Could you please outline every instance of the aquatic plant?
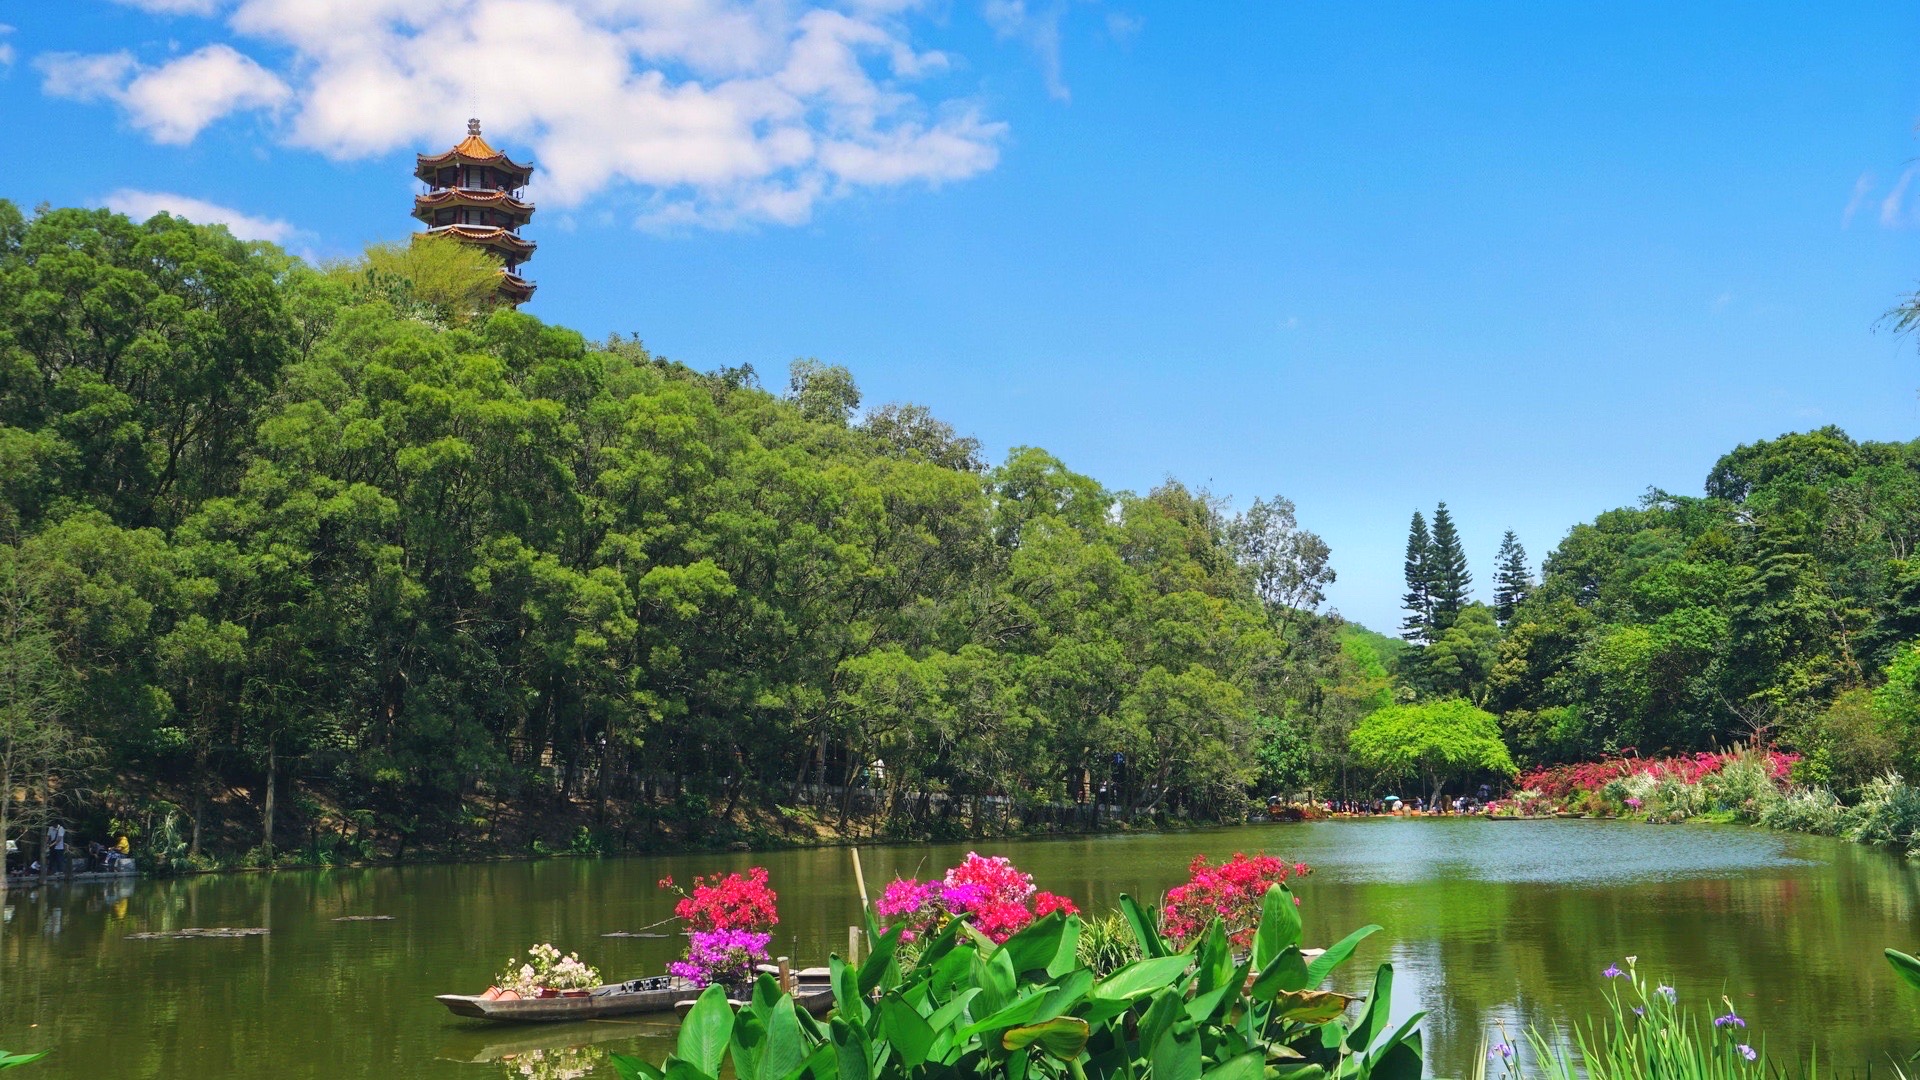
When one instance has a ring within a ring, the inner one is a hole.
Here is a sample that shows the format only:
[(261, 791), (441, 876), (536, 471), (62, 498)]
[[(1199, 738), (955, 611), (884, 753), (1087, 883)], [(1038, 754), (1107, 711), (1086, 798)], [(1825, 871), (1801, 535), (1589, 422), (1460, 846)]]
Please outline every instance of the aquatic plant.
[(1153, 921), (1152, 910), (1122, 896), (1122, 916), (1142, 957), (1100, 976), (1077, 961), (1084, 920), (1058, 911), (1036, 920), (998, 944), (963, 919), (948, 919), (926, 942), (915, 965), (899, 963), (904, 925), (880, 935), (870, 956), (857, 966), (832, 958), (833, 1016), (824, 1022), (810, 1017), (768, 976), (757, 981), (749, 1001), (734, 1008), (716, 987), (705, 991), (682, 1023), (674, 1052), (660, 1065), (615, 1053), (611, 1059), (623, 1080), (714, 1080), (729, 1070), (740, 1080), (934, 1080), (947, 1077), (994, 1076), (1044, 1080), (1116, 1080), (1147, 1077), (1228, 1080), (1318, 1076), (1357, 1080), (1419, 1080), (1423, 1065), (1418, 1013), (1398, 1026), (1390, 1025), (1393, 968), (1382, 964), (1365, 999), (1316, 989), (1377, 926), (1356, 931), (1309, 962), (1300, 948), (1301, 921), (1291, 892), (1276, 884), (1261, 897), (1261, 914), (1246, 954), (1238, 958), (1218, 917), (1177, 950)]
[(1605, 1009), (1564, 1033), (1529, 1028), (1525, 1038), (1530, 1054), (1522, 1054), (1509, 1044), (1506, 1030), (1478, 1059), (1475, 1080), (1494, 1075), (1510, 1080), (1712, 1080), (1749, 1080), (1770, 1075), (1761, 1050), (1748, 1042), (1747, 1023), (1727, 997), (1721, 999), (1727, 1011), (1704, 1024), (1670, 984), (1649, 984), (1636, 969), (1637, 958), (1630, 956), (1602, 971)]
[(1304, 877), (1312, 871), (1305, 863), (1289, 863), (1272, 855), (1248, 856), (1239, 852), (1217, 865), (1209, 865), (1204, 855), (1196, 855), (1188, 868), (1189, 880), (1169, 891), (1162, 916), (1162, 929), (1173, 941), (1184, 945), (1216, 920), (1224, 924), (1229, 939), (1236, 948), (1247, 948), (1258, 923), (1263, 899), (1271, 887), (1294, 877)]
[(537, 996), (542, 989), (566, 990), (591, 988), (600, 985), (600, 975), (597, 969), (582, 962), (576, 953), (562, 954), (558, 948), (549, 943), (531, 945), (526, 961), (510, 958), (501, 973), (495, 976), (494, 985), (502, 991), (510, 991), (525, 997)]

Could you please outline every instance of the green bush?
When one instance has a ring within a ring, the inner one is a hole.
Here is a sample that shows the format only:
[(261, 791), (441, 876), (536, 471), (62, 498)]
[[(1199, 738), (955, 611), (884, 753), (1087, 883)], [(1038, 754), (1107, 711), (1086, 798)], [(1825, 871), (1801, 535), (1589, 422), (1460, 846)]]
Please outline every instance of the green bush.
[(1847, 809), (1832, 792), (1823, 787), (1811, 787), (1792, 791), (1769, 804), (1759, 817), (1760, 824), (1775, 829), (1836, 837), (1847, 825)]
[(765, 975), (737, 1011), (717, 986), (705, 991), (681, 1026), (676, 1050), (662, 1066), (617, 1054), (611, 1058), (622, 1080), (715, 1080), (729, 1064), (737, 1080), (932, 1080), (937, 1077), (1004, 1076), (1018, 1080), (1115, 1080), (1153, 1076), (1197, 1080), (1308, 1080), (1312, 1078), (1419, 1080), (1423, 1067), (1418, 1015), (1389, 1029), (1392, 965), (1382, 965), (1357, 1020), (1345, 1020), (1352, 997), (1316, 989), (1374, 927), (1364, 927), (1309, 962), (1299, 947), (1301, 921), (1291, 893), (1277, 884), (1266, 894), (1261, 922), (1248, 956), (1237, 960), (1218, 921), (1180, 952), (1169, 948), (1148, 913), (1123, 896), (1122, 908), (1142, 957), (1101, 977), (1078, 960), (1084, 921), (1054, 912), (997, 946), (962, 919), (952, 920), (927, 942), (910, 969), (897, 961), (901, 927), (879, 937), (874, 953), (856, 969), (835, 956), (831, 963), (836, 1012), (824, 1023), (808, 1016)]
[(1911, 856), (1919, 853), (1916, 833), (1920, 831), (1920, 790), (1905, 784), (1898, 773), (1889, 771), (1862, 787), (1860, 800), (1847, 815), (1846, 837), (1856, 842), (1896, 847)]

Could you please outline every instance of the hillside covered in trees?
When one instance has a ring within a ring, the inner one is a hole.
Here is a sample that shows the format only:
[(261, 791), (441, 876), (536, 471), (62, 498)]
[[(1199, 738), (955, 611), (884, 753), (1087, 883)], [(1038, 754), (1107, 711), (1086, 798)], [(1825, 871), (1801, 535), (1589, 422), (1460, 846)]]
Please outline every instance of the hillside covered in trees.
[(1496, 561), (1495, 604), (1458, 603), (1460, 573), (1447, 558), (1422, 558), (1442, 536), (1416, 519), (1407, 570), (1410, 636), (1417, 642), (1395, 669), (1407, 692), (1434, 697), (1463, 697), (1500, 716), (1518, 760), (1533, 764), (1585, 760), (1632, 750), (1643, 756), (1761, 741), (1803, 754), (1796, 778), (1850, 792), (1891, 766), (1915, 777), (1920, 754), (1920, 443), (1858, 443), (1835, 427), (1740, 446), (1713, 465), (1698, 497), (1651, 490), (1637, 507), (1612, 510), (1574, 528), (1547, 557), (1537, 585), (1526, 573), (1524, 554), (1511, 534)]
[(1319, 613), (1330, 553), (1277, 496), (1228, 516), (1219, 500), (1171, 481), (1145, 495), (1112, 491), (1031, 446), (988, 468), (977, 445), (914, 404), (866, 408), (845, 369), (801, 360), (780, 394), (762, 388), (751, 368), (701, 373), (655, 356), (633, 339), (596, 343), (511, 310), (475, 309), (492, 271), (400, 248), (327, 269), (163, 215), (141, 224), (101, 210), (51, 210), (29, 217), (0, 202), (0, 801), (0, 828), (59, 813), (91, 830), (131, 828), (180, 858), (344, 845), (353, 856), (562, 842), (582, 828), (621, 846), (727, 837), (746, 813), (784, 821), (803, 800), (824, 820), (858, 814), (895, 836), (964, 831), (992, 812), (1103, 802), (1133, 813), (1237, 817), (1251, 794), (1344, 772), (1346, 730), (1388, 699), (1392, 643)]

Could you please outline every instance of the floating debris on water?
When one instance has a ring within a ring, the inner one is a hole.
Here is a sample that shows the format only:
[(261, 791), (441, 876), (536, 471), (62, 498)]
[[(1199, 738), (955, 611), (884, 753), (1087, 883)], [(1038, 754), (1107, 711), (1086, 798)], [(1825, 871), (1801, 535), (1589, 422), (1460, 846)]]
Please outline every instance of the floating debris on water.
[(200, 938), (236, 938), (267, 935), (271, 931), (267, 928), (221, 928), (190, 928), (174, 931), (146, 932), (127, 935), (127, 940), (193, 939)]
[(668, 934), (652, 932), (639, 932), (618, 931), (601, 934), (602, 938), (629, 938), (662, 939), (669, 938)]
[(371, 922), (394, 921), (395, 917), (390, 915), (353, 915), (336, 917), (331, 921), (340, 922)]

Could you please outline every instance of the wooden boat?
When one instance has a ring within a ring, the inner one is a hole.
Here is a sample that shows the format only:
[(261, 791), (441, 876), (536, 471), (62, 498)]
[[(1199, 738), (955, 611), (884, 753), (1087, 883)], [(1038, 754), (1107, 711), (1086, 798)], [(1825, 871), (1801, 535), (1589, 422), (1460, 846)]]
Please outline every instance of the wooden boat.
[[(701, 988), (678, 976), (659, 976), (540, 997), (445, 994), (435, 998), (456, 1015), (498, 1022), (549, 1022), (572, 1021), (684, 1010), (701, 994)], [(827, 968), (811, 968), (795, 973), (794, 997), (800, 1006), (816, 1013), (832, 1007), (830, 976)]]

